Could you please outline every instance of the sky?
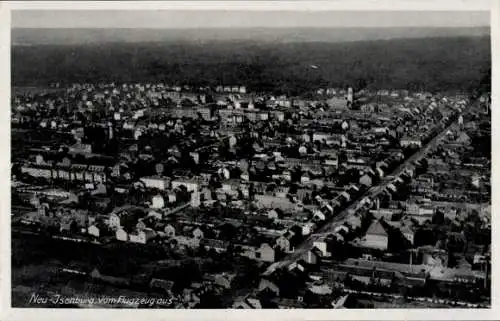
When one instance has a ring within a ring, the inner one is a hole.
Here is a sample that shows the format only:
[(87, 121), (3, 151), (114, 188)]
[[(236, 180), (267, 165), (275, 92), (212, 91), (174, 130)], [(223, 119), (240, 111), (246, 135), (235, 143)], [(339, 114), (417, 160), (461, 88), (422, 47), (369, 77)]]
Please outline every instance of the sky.
[(481, 27), (490, 25), (490, 13), (486, 11), (262, 11), (180, 10), (121, 10), (13, 10), (11, 24), (12, 28), (144, 28), (167, 29), (232, 28), (275, 28), (298, 27), (315, 27), (319, 28), (334, 27)]

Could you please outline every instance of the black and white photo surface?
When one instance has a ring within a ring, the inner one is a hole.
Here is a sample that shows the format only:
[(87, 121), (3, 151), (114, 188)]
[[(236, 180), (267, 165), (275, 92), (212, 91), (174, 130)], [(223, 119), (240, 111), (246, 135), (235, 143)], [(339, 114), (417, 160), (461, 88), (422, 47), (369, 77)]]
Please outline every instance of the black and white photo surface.
[(165, 309), (491, 309), (492, 279), (491, 106), (491, 46), (489, 10), (337, 10), (331, 6), (314, 10), (200, 9), (179, 7), (160, 10), (40, 9), (12, 10), (10, 36), (10, 164), (10, 236), (10, 295), (12, 308)]

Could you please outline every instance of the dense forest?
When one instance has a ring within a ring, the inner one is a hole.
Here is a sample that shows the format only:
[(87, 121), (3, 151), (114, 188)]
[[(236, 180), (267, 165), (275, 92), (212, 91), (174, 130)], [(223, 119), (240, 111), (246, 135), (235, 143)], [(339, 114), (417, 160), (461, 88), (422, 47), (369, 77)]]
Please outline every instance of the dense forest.
[(214, 41), (202, 43), (192, 42), (132, 43), (12, 46), (12, 81), (14, 86), (45, 85), (51, 82), (69, 83), (74, 82), (96, 82), (103, 81), (128, 82), (157, 81), (197, 85), (244, 84), (257, 91), (266, 90), (296, 94), (307, 92), (319, 86), (338, 86), (353, 85), (357, 87), (421, 89), (431, 91), (456, 90), (468, 90), (478, 86), (491, 66), (490, 37), (452, 37), (444, 38), (401, 39), (339, 43), (317, 42), (276, 43), (247, 41)]

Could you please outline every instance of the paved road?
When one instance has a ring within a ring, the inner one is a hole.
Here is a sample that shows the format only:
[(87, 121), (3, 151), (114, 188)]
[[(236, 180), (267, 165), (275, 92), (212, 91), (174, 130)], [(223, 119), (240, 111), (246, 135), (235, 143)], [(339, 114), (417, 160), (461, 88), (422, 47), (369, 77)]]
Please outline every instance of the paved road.
[[(355, 201), (345, 209), (333, 217), (331, 221), (324, 225), (297, 247), (294, 252), (288, 255), (282, 260), (271, 265), (263, 274), (264, 276), (272, 274), (276, 270), (288, 266), (294, 262), (297, 261), (311, 249), (313, 248), (313, 243), (321, 237), (321, 235), (332, 231), (337, 227), (343, 224), (348, 215), (357, 211), (363, 206), (361, 200), (367, 197), (374, 197), (383, 191), (392, 181), (385, 179), (378, 185), (372, 187), (364, 193)], [(458, 125), (454, 122), (444, 129), (429, 142), (399, 166), (391, 173), (387, 176), (392, 176), (396, 177), (402, 174), (407, 167), (407, 166), (412, 165), (415, 161), (420, 160), (430, 152), (434, 148), (435, 148), (446, 134), (448, 130), (453, 129)]]

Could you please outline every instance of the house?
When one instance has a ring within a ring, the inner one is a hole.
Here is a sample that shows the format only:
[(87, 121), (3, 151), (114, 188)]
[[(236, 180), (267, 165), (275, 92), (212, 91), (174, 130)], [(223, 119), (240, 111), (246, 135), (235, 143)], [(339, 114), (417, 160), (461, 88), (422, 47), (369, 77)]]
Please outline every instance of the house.
[(318, 210), (316, 212), (315, 210), (313, 217), (313, 221), (317, 222), (321, 222), (326, 220), (326, 216), (325, 215), (322, 211)]
[(125, 242), (128, 241), (128, 233), (124, 230), (122, 228), (118, 228), (118, 230), (116, 230), (115, 235), (117, 240)]
[(315, 248), (319, 250), (319, 253), (321, 253), (321, 257), (330, 257), (332, 253), (329, 252), (329, 248), (330, 238), (329, 238), (326, 236), (322, 236), (313, 242), (313, 248)]
[(363, 239), (363, 243), (364, 247), (372, 248), (386, 251), (388, 247), (388, 234), (385, 228), (379, 220), (375, 220), (369, 227), (364, 238)]
[(195, 289), (191, 288), (186, 288), (182, 291), (181, 296), (184, 306), (184, 308), (193, 308), (199, 304), (200, 302), (200, 295), (202, 295), (206, 290), (205, 286), (204, 288), (199, 288)]
[(73, 220), (69, 218), (63, 220), (62, 220), (59, 225), (60, 225), (60, 230), (61, 232), (66, 231), (72, 231), (72, 227), (76, 226), (74, 220)]
[(271, 209), (268, 213), (268, 218), (271, 219), (282, 219), (283, 217), (283, 211), (279, 209)]
[(136, 231), (135, 233), (130, 233), (129, 236), (129, 241), (133, 243), (136, 243), (145, 244), (150, 240), (156, 236), (156, 234), (153, 230), (149, 228), (144, 229), (140, 231)]
[(475, 253), (473, 257), (473, 265), (477, 265), (486, 263), (487, 261), (486, 256), (478, 253)]
[(346, 304), (349, 298), (350, 294), (348, 294), (343, 296), (342, 296), (332, 302), (332, 305), (333, 309), (343, 309), (347, 308), (347, 304)]
[(277, 238), (275, 242), (276, 247), (280, 249), (286, 253), (290, 253), (294, 251), (294, 246), (292, 243), (292, 239), (295, 235), (296, 234), (289, 230), (284, 234)]
[(306, 222), (301, 226), (302, 230), (302, 235), (306, 236), (311, 234), (316, 228), (316, 224), (313, 222)]
[(299, 260), (294, 262), (288, 266), (288, 271), (296, 276), (307, 276), (308, 273), (307, 268), (307, 264), (306, 262), (302, 260)]
[(152, 278), (149, 284), (149, 287), (154, 290), (160, 291), (166, 294), (171, 295), (172, 293), (172, 288), (174, 284), (174, 281), (161, 279), (157, 278)]
[(267, 243), (262, 243), (257, 249), (255, 246), (247, 245), (240, 245), (243, 251), (242, 250), (241, 256), (244, 256), (249, 258), (249, 259), (266, 262), (274, 262), (275, 260), (275, 250)]
[(414, 244), (415, 232), (407, 225), (403, 225), (402, 227), (401, 225), (400, 231), (402, 234), (410, 243), (412, 245)]
[(333, 292), (332, 288), (328, 285), (321, 282), (315, 282), (308, 287), (308, 291), (313, 294), (317, 296), (329, 295)]
[(150, 210), (146, 217), (151, 220), (153, 220), (157, 221), (161, 220), (163, 216), (159, 213), (155, 211), (151, 210), (151, 212)]
[(164, 231), (167, 237), (175, 237), (175, 232), (176, 234), (175, 226), (174, 228), (171, 224), (167, 224), (164, 229)]
[(204, 235), (203, 231), (199, 228), (195, 228), (192, 232), (193, 237), (199, 240), (201, 240), (204, 236)]
[(285, 170), (283, 171), (281, 176), (287, 181), (291, 181), (291, 171), (289, 170)]
[(164, 207), (165, 206), (165, 202), (164, 198), (160, 195), (157, 195), (152, 198), (152, 202), (150, 206), (152, 208), (156, 209), (160, 209)]
[(90, 235), (97, 237), (99, 237), (100, 231), (100, 230), (96, 225), (92, 225), (87, 229), (87, 233)]
[(236, 274), (234, 273), (228, 274), (230, 273), (220, 273), (215, 276), (214, 281), (215, 284), (225, 289), (231, 289), (232, 282), (233, 280), (236, 276)]
[(366, 174), (360, 177), (359, 182), (359, 183), (366, 186), (367, 187), (371, 187), (373, 183), (373, 181), (370, 175)]
[(172, 186), (172, 189), (176, 189), (180, 187), (181, 186), (185, 186), (187, 191), (191, 193), (191, 200), (190, 202), (191, 206), (196, 207), (200, 206), (201, 203), (200, 198), (200, 194), (201, 184), (203, 183), (202, 179), (176, 179), (171, 182)]
[(247, 297), (243, 297), (245, 298), (237, 298), (233, 304), (232, 307), (234, 309), (262, 309), (262, 305), (260, 301), (260, 300), (253, 298)]
[(311, 248), (313, 249), (307, 251), (305, 255), (303, 257), (304, 261), (308, 263), (308, 264), (315, 265), (319, 263), (322, 256), (322, 251), (316, 247)]
[(141, 231), (147, 228), (146, 223), (141, 219), (139, 219), (136, 225), (136, 229), (137, 231)]
[(255, 258), (260, 261), (267, 262), (274, 262), (275, 260), (275, 252), (273, 248), (268, 244), (266, 243), (262, 243), (255, 253)]
[(274, 297), (279, 297), (280, 295), (280, 290), (278, 286), (273, 282), (266, 278), (261, 278), (260, 283), (259, 281), (258, 292), (259, 294), (263, 294), (267, 296)]
[(307, 173), (304, 173), (301, 177), (301, 183), (303, 184), (307, 184), (310, 180), (311, 179), (309, 173), (305, 172)]

